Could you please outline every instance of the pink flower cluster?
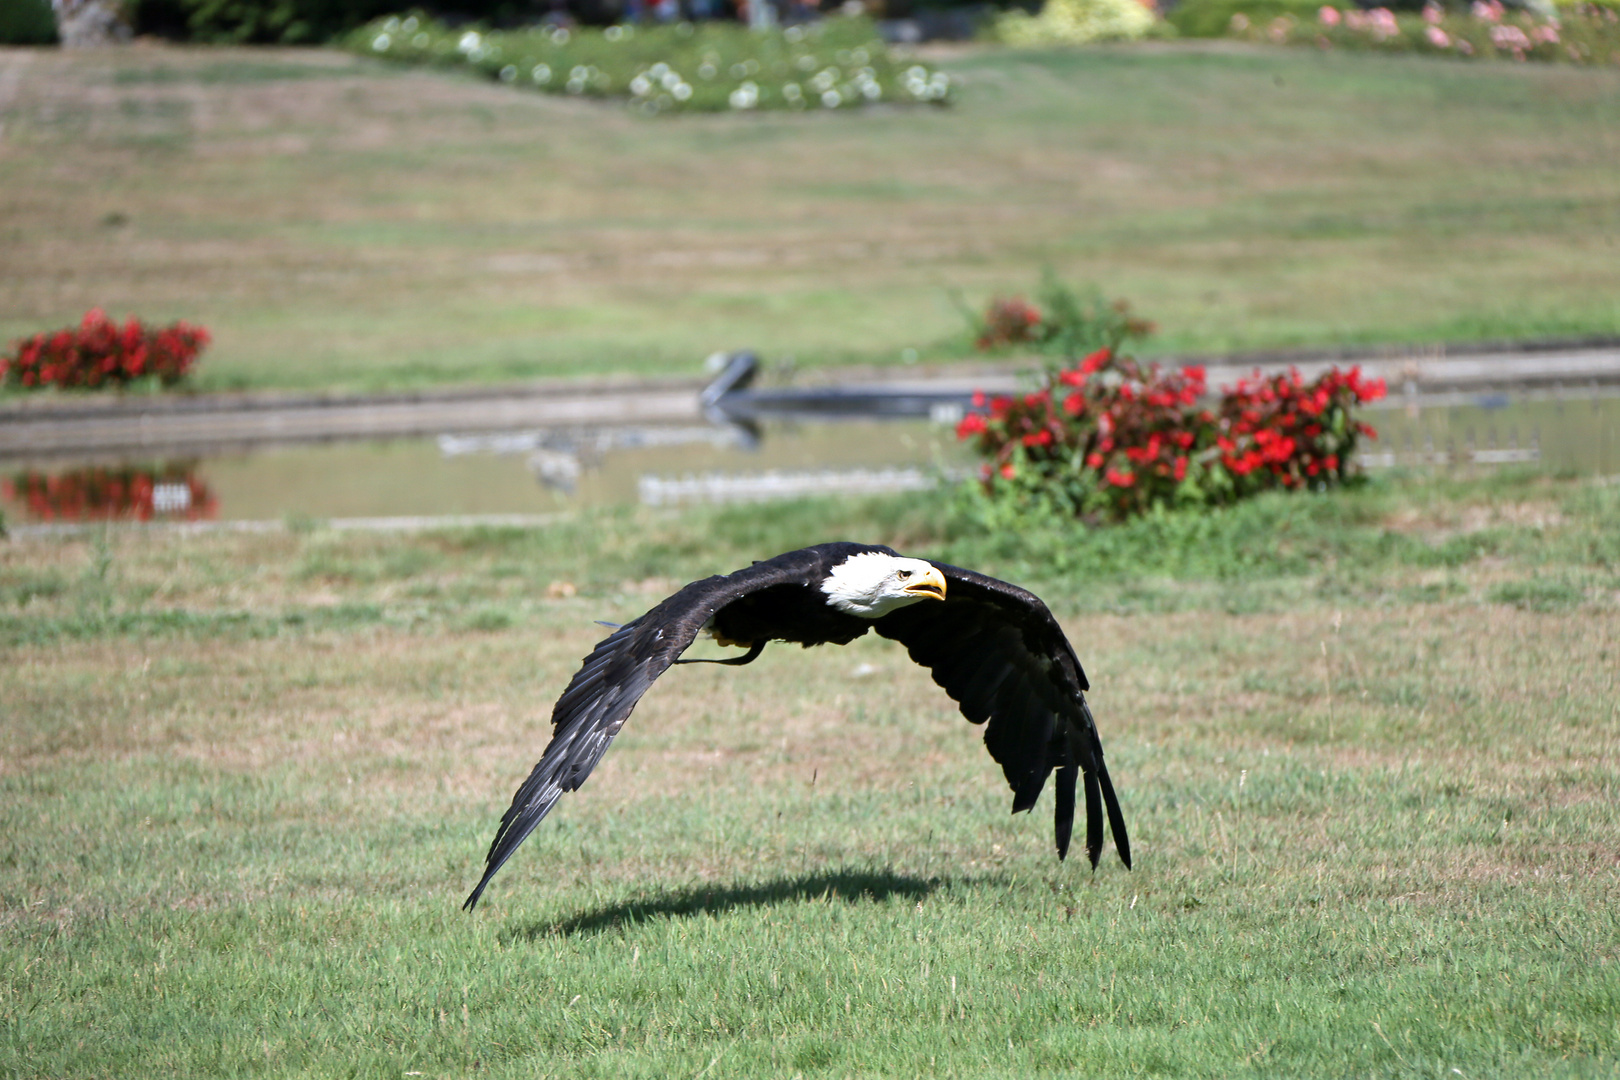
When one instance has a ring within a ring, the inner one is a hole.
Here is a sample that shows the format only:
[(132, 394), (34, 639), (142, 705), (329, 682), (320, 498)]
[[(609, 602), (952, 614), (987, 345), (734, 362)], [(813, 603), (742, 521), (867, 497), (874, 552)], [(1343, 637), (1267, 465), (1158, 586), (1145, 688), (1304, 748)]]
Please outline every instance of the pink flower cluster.
[(1193, 365), (1168, 373), (1103, 348), (1071, 367), (1049, 371), (1042, 386), (1024, 396), (974, 397), (974, 409), (958, 425), (958, 439), (970, 440), (987, 460), (980, 477), (993, 494), (1002, 483), (1065, 490), (1078, 512), (1113, 518), (1129, 517), (1161, 504), (1224, 503), (1272, 488), (1288, 489), (1342, 482), (1348, 475), (1358, 438), (1377, 436), (1370, 427), (1351, 419), (1352, 408), (1384, 396), (1382, 380), (1363, 380), (1359, 369), (1331, 369), (1308, 384), (1295, 372), (1243, 381), (1223, 392), (1215, 409), (1200, 403), (1206, 392), (1206, 371)]
[(0, 383), (29, 388), (56, 386), (66, 388), (90, 388), (126, 384), (145, 377), (156, 377), (167, 386), (175, 383), (190, 371), (199, 353), (211, 340), (207, 329), (180, 321), (164, 328), (148, 328), (132, 316), (120, 328), (99, 307), (87, 313), (78, 328), (40, 334), (14, 343), (12, 355), (0, 355)]
[(1505, 25), (1499, 24), (1492, 27), (1490, 33), (1492, 44), (1498, 49), (1515, 51), (1520, 53), (1532, 47), (1530, 39), (1520, 27), (1512, 25)]
[[(1344, 34), (1349, 31), (1361, 39), (1354, 44), (1368, 43), (1401, 50), (1414, 43), (1429, 49), (1464, 56), (1503, 54), (1517, 60), (1566, 58), (1576, 63), (1602, 62), (1620, 55), (1600, 42), (1610, 32), (1603, 24), (1620, 20), (1605, 8), (1577, 4), (1567, 10), (1571, 30), (1556, 16), (1539, 17), (1523, 12), (1513, 13), (1499, 0), (1473, 0), (1468, 16), (1451, 18), (1438, 0), (1427, 0), (1421, 11), (1422, 24), (1409, 26), (1407, 37), (1390, 9), (1341, 9), (1330, 4), (1318, 8), (1315, 44), (1330, 49), (1336, 41), (1347, 44)], [(1278, 42), (1297, 40), (1297, 35), (1275, 23), (1269, 36)]]
[(1393, 12), (1389, 8), (1380, 7), (1365, 11), (1353, 8), (1344, 13), (1344, 24), (1348, 30), (1367, 33), (1380, 42), (1400, 36), (1400, 30)]

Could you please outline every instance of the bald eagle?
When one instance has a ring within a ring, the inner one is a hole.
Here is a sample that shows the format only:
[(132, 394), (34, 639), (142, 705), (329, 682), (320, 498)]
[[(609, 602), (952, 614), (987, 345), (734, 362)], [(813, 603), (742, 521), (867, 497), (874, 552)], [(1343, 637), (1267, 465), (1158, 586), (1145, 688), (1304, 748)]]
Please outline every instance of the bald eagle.
[[(1128, 836), (1084, 691), (1090, 687), (1072, 647), (1042, 600), (1024, 589), (969, 570), (899, 555), (887, 547), (840, 542), (791, 551), (734, 573), (692, 582), (596, 645), (554, 706), (552, 739), (500, 822), (480, 881), (463, 906), (472, 910), (491, 879), (563, 794), (583, 784), (646, 691), (673, 664), (708, 662), (735, 665), (751, 663), (772, 639), (804, 645), (846, 644), (872, 630), (905, 646), (914, 662), (926, 667), (971, 723), (985, 724), (985, 744), (1014, 791), (1013, 812), (1032, 810), (1051, 772), (1056, 771), (1055, 840), (1059, 859), (1066, 857), (1073, 825), (1077, 779), (1085, 777), (1088, 857), (1095, 868), (1102, 850), (1104, 806), (1119, 857), (1130, 867)], [(724, 660), (683, 660), (682, 653), (705, 631), (719, 644), (746, 647), (745, 655)]]

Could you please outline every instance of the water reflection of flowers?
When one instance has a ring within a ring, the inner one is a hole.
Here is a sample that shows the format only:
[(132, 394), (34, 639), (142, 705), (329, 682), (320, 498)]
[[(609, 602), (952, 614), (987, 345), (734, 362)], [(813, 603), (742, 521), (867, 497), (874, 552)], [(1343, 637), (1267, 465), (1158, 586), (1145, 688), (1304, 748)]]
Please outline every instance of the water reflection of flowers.
[(219, 501), (191, 463), (160, 466), (87, 466), (54, 473), (31, 470), (20, 472), (0, 482), (0, 494), (23, 505), (37, 521), (152, 520), (156, 519), (199, 520), (217, 516)]

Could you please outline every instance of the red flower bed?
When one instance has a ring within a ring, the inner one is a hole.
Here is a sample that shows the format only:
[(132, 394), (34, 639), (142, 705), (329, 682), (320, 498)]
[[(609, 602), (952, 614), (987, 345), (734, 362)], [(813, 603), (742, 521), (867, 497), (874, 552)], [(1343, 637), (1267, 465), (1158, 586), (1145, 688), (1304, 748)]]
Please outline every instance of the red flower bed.
[(13, 353), (0, 357), (0, 384), (28, 387), (92, 388), (127, 384), (142, 378), (155, 377), (165, 385), (173, 385), (188, 373), (211, 337), (205, 328), (180, 321), (163, 328), (149, 328), (132, 317), (119, 327), (99, 307), (87, 313), (78, 328), (40, 334), (15, 342)]
[(1357, 440), (1377, 433), (1351, 416), (1355, 406), (1383, 397), (1383, 381), (1362, 379), (1359, 369), (1331, 369), (1308, 385), (1296, 371), (1268, 377), (1256, 376), (1222, 392), (1218, 405), (1204, 405), (1205, 373), (1199, 366), (1168, 373), (1103, 348), (1070, 367), (1049, 369), (1041, 387), (1020, 397), (975, 398), (975, 410), (962, 420), (956, 433), (989, 459), (981, 474), (989, 493), (1023, 491), (1058, 499), (1065, 509), (1078, 515), (1118, 519), (1142, 513), (1157, 505), (1220, 505), (1273, 488), (1325, 487), (1342, 483), (1352, 475)]
[(219, 501), (189, 464), (157, 467), (83, 467), (52, 475), (30, 469), (0, 483), (0, 495), (22, 504), (36, 521), (150, 520), (157, 518), (196, 520), (216, 516)]

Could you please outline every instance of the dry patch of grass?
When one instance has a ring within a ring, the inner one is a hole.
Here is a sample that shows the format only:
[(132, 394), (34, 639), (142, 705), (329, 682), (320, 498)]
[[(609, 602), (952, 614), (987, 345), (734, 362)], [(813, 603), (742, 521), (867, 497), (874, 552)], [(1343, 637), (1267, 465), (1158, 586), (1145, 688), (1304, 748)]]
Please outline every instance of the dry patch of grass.
[(1458, 536), (1464, 536), (1499, 527), (1525, 527), (1537, 530), (1554, 529), (1565, 522), (1559, 507), (1550, 501), (1529, 502), (1440, 508), (1436, 507), (1404, 506), (1384, 520), (1383, 525), (1393, 531), (1423, 538), (1432, 543), (1440, 543)]

